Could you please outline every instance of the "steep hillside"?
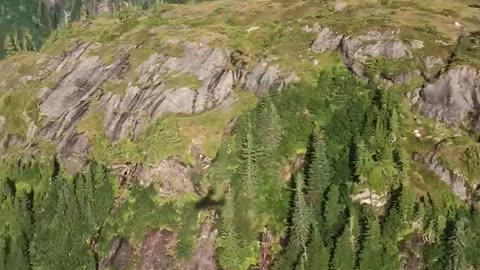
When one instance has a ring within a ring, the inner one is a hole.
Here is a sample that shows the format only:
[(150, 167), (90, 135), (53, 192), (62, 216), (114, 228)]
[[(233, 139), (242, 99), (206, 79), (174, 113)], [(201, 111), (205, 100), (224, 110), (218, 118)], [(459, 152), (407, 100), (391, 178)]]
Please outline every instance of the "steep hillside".
[(475, 255), (480, 237), (477, 190), (480, 179), (480, 25), (480, 6), (472, 1), (374, 1), (348, 0), (342, 1), (220, 0), (184, 5), (158, 4), (145, 11), (128, 7), (115, 14), (76, 21), (53, 32), (40, 51), (15, 53), (0, 61), (0, 152), (4, 174), (0, 174), (0, 207), (6, 215), (0, 219), (0, 269), (236, 269), (480, 269), (480, 262)]

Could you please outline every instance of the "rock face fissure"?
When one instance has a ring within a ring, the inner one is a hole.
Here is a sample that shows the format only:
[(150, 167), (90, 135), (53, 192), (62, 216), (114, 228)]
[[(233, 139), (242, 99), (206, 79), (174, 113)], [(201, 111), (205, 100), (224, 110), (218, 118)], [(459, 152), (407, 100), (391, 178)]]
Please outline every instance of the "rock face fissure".
[(425, 166), (439, 177), (439, 179), (448, 185), (452, 191), (457, 197), (463, 201), (470, 203), (475, 203), (474, 199), (478, 184), (471, 186), (468, 182), (465, 176), (461, 174), (451, 170), (442, 165), (436, 157), (434, 153), (422, 154), (415, 152), (412, 156), (413, 160)]
[[(194, 43), (168, 40), (170, 46), (183, 48), (184, 56), (171, 56), (160, 52), (154, 53), (134, 70), (131, 70), (129, 54), (119, 55), (111, 65), (104, 64), (99, 57), (92, 55), (99, 44), (76, 42), (63, 52), (48, 61), (46, 68), (39, 72), (38, 80), (54, 79), (54, 86), (41, 88), (38, 95), (40, 112), (43, 116), (42, 123), (34, 128), (29, 137), (39, 137), (47, 141), (55, 143), (62, 158), (77, 163), (84, 163), (89, 144), (88, 136), (77, 133), (77, 126), (89, 112), (96, 111), (104, 114), (105, 135), (112, 141), (127, 139), (137, 139), (147, 127), (167, 113), (197, 114), (222, 106), (231, 106), (234, 88), (244, 89), (261, 95), (271, 91), (280, 91), (287, 85), (300, 79), (295, 74), (280, 69), (279, 65), (273, 65), (262, 59), (249, 64), (237, 57), (239, 53)], [(123, 96), (107, 89), (106, 84), (111, 84), (125, 92)], [(191, 78), (199, 83), (188, 83), (184, 77)], [(134, 75), (126, 77), (126, 72), (130, 72)]]

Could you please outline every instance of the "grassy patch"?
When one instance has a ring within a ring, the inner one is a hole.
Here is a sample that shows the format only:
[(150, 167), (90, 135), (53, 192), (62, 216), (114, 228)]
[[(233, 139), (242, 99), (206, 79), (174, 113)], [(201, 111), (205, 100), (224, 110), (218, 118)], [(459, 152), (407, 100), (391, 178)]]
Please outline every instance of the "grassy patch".
[(190, 164), (194, 162), (194, 157), (191, 150), (194, 145), (200, 149), (200, 151), (208, 156), (214, 157), (222, 142), (223, 132), (229, 121), (243, 112), (248, 110), (254, 106), (256, 102), (256, 98), (251, 93), (241, 92), (238, 95), (238, 100), (232, 108), (218, 108), (211, 111), (196, 115), (169, 115), (158, 120), (158, 122), (150, 126), (140, 138), (136, 141), (126, 139), (112, 144), (104, 135), (103, 127), (97, 123), (103, 123), (103, 116), (98, 112), (89, 112), (78, 126), (77, 130), (89, 132), (92, 134), (92, 141), (93, 149), (92, 154), (94, 159), (108, 163), (125, 162), (125, 161), (136, 162), (145, 162), (149, 164), (153, 164), (174, 154), (178, 154), (183, 161)]
[(0, 96), (0, 115), (6, 118), (6, 124), (5, 128), (8, 133), (24, 135), (26, 133), (28, 126), (28, 121), (31, 120), (36, 122), (40, 117), (40, 111), (37, 102), (36, 98), (34, 96), (34, 91), (31, 89), (24, 90), (14, 90), (6, 93)]
[(99, 109), (96, 103), (92, 102), (89, 109), (86, 114), (79, 123), (76, 128), (77, 132), (81, 133), (85, 132), (94, 135), (103, 135), (105, 132), (105, 116), (103, 111)]
[(367, 74), (371, 76), (376, 75), (380, 75), (385, 78), (393, 80), (395, 76), (406, 73), (421, 69), (421, 64), (415, 60), (406, 58), (394, 59), (389, 59), (382, 57), (378, 57), (374, 58), (369, 58), (365, 65), (365, 70)]
[(415, 163), (412, 163), (412, 174), (410, 178), (410, 182), (413, 188), (414, 188), (418, 195), (423, 196), (429, 194), (435, 202), (450, 206), (460, 206), (464, 204), (452, 193), (450, 188), (447, 184), (442, 181), (430, 170), (423, 165)]
[(480, 31), (471, 34), (460, 39), (454, 53), (454, 58), (453, 60), (454, 64), (460, 64), (458, 65), (465, 64), (470, 65), (480, 70)]
[[(431, 119), (417, 115), (418, 120), (420, 124), (415, 123), (414, 119), (407, 119), (405, 127), (407, 131), (408, 138), (406, 146), (409, 152), (419, 152), (424, 154), (435, 153), (442, 164), (449, 169), (462, 173), (470, 181), (478, 180), (479, 176), (474, 173), (477, 168), (469, 168), (469, 164), (465, 158), (467, 149), (471, 149), (478, 145), (478, 138), (463, 129), (449, 126)], [(414, 129), (417, 129), (421, 135), (420, 139), (414, 136)]]
[(101, 89), (107, 92), (117, 95), (121, 97), (125, 95), (128, 84), (127, 80), (121, 80), (117, 81), (106, 81), (102, 84)]
[(178, 73), (176, 74), (172, 74), (168, 75), (168, 77), (165, 83), (166, 88), (168, 89), (182, 87), (188, 87), (193, 89), (197, 89), (201, 87), (203, 82), (199, 80), (196, 75), (189, 73)]
[(244, 93), (240, 93), (238, 102), (231, 109), (218, 109), (197, 115), (191, 116), (170, 115), (153, 125), (138, 142), (145, 151), (147, 163), (153, 163), (175, 153), (180, 155), (183, 161), (188, 163), (192, 163), (194, 157), (191, 152), (191, 147), (194, 145), (200, 149), (207, 156), (214, 157), (221, 144), (224, 129), (229, 121), (243, 111), (245, 111), (255, 105), (255, 98), (250, 94)]
[[(144, 237), (145, 233), (150, 229), (162, 229), (170, 231), (178, 231), (186, 233), (185, 237), (189, 237), (188, 241), (194, 241), (196, 231), (198, 211), (194, 207), (194, 203), (197, 197), (191, 194), (185, 195), (181, 198), (174, 200), (165, 200), (159, 198), (156, 190), (152, 187), (146, 188), (136, 187), (128, 193), (123, 195), (128, 196), (128, 200), (112, 213), (107, 219), (100, 243), (100, 253), (105, 254), (108, 250), (112, 238), (117, 235), (126, 237), (135, 244), (140, 244)], [(182, 240), (183, 236), (180, 236), (180, 244), (188, 254), (190, 248), (186, 242), (187, 239)]]

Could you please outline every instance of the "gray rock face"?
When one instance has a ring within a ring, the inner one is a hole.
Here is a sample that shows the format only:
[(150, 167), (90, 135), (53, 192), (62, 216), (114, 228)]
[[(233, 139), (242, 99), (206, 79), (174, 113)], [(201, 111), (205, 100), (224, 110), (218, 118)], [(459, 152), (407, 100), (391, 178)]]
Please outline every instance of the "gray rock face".
[(391, 30), (383, 32), (375, 31), (370, 31), (356, 37), (346, 37), (342, 39), (341, 45), (341, 49), (344, 57), (344, 61), (358, 77), (363, 77), (364, 69), (363, 65), (368, 58), (375, 57), (398, 58), (407, 57), (411, 57), (411, 51), (409, 45), (408, 45), (401, 41), (395, 40), (399, 32)]
[(428, 117), (450, 124), (458, 124), (468, 118), (468, 116), (477, 116), (480, 109), (480, 74), (473, 68), (465, 66), (460, 66), (452, 69), (441, 75), (434, 83), (426, 85), (424, 88), (419, 90), (413, 98), (412, 101), (417, 104), (421, 112)]
[(426, 56), (424, 57), (420, 57), (419, 59), (420, 61), (423, 65), (425, 69), (422, 72), (423, 76), (429, 80), (430, 81), (434, 79), (438, 72), (442, 71), (441, 70), (445, 65), (446, 64), (444, 60), (438, 57), (432, 56)]
[(71, 136), (65, 141), (59, 145), (59, 159), (64, 165), (67, 171), (74, 173), (80, 173), (83, 167), (83, 166), (87, 164), (87, 156), (89, 149), (89, 137), (85, 134), (76, 134)]
[[(125, 73), (131, 69), (128, 54), (118, 55), (113, 64), (107, 65), (94, 55), (94, 49), (101, 44), (76, 42), (65, 51), (46, 61), (45, 68), (39, 71), (36, 78), (52, 81), (53, 85), (38, 90), (39, 107), (44, 118), (43, 124), (31, 130), (29, 137), (40, 137), (57, 145), (65, 160), (81, 159), (78, 155), (88, 149), (87, 142), (76, 133), (76, 127), (88, 112), (93, 109), (92, 102), (96, 102), (95, 109), (105, 112), (104, 125), (107, 137), (113, 141), (129, 138), (136, 139), (151, 124), (167, 113), (178, 113), (191, 114), (204, 112), (222, 106), (232, 106), (233, 89), (240, 88), (261, 94), (282, 89), (288, 84), (299, 80), (293, 73), (284, 71), (277, 65), (272, 65), (265, 60), (259, 60), (249, 68), (247, 63), (237, 57), (238, 53), (190, 42), (169, 41), (170, 45), (183, 48), (183, 56), (173, 56), (161, 53), (153, 54), (133, 71), (135, 75), (127, 80), (124, 96), (102, 90), (105, 82), (117, 82), (125, 78)], [(199, 86), (190, 86), (174, 85), (168, 84), (169, 79), (180, 74), (191, 76), (198, 80)]]
[(403, 73), (402, 73), (393, 77), (392, 80), (394, 84), (406, 84), (412, 80), (415, 76), (417, 76), (421, 75), (421, 72), (418, 70), (412, 70), (414, 71)]
[(471, 194), (473, 190), (468, 184), (466, 178), (462, 175), (446, 168), (440, 163), (433, 153), (425, 155), (419, 153), (415, 153), (412, 155), (412, 159), (428, 167), (432, 171), (439, 177), (441, 181), (445, 182), (451, 189), (453, 193), (463, 201), (469, 202), (471, 198)]
[(287, 74), (283, 73), (278, 65), (270, 65), (264, 61), (259, 61), (251, 71), (247, 72), (243, 70), (237, 70), (237, 79), (240, 86), (241, 87), (259, 94), (264, 94), (269, 92), (273, 90), (277, 91), (281, 91), (286, 85), (290, 84), (299, 80), (299, 79), (295, 74), (291, 73)]
[(369, 58), (376, 57), (395, 58), (412, 57), (411, 49), (417, 49), (424, 45), (422, 41), (415, 41), (411, 43), (406, 43), (396, 39), (400, 31), (391, 30), (383, 32), (377, 31), (370, 31), (355, 37), (340, 34), (329, 28), (313, 27), (313, 28), (307, 27), (303, 29), (308, 32), (318, 32), (317, 36), (310, 46), (311, 50), (318, 53), (335, 50), (340, 48), (345, 63), (358, 77), (364, 77), (364, 64)]
[(319, 53), (322, 53), (328, 51), (336, 50), (340, 45), (343, 35), (337, 33), (329, 28), (322, 28), (319, 32), (316, 39), (313, 42), (310, 47), (312, 51)]

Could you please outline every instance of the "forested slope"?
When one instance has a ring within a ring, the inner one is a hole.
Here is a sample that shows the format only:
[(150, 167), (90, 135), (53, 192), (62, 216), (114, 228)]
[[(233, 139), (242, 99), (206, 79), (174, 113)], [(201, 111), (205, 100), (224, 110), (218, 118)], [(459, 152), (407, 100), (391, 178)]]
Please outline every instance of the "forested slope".
[(29, 52), (15, 51), (0, 63), (0, 152), (2, 159), (0, 174), (0, 269), (451, 269), (479, 269), (480, 231), (477, 190), (480, 168), (478, 87), (480, 83), (479, 66), (478, 6), (467, 1), (392, 1), (373, 3), (366, 1), (221, 1), (184, 5), (156, 5), (144, 11), (133, 7), (96, 18), (87, 17), (54, 31), (42, 48)]

